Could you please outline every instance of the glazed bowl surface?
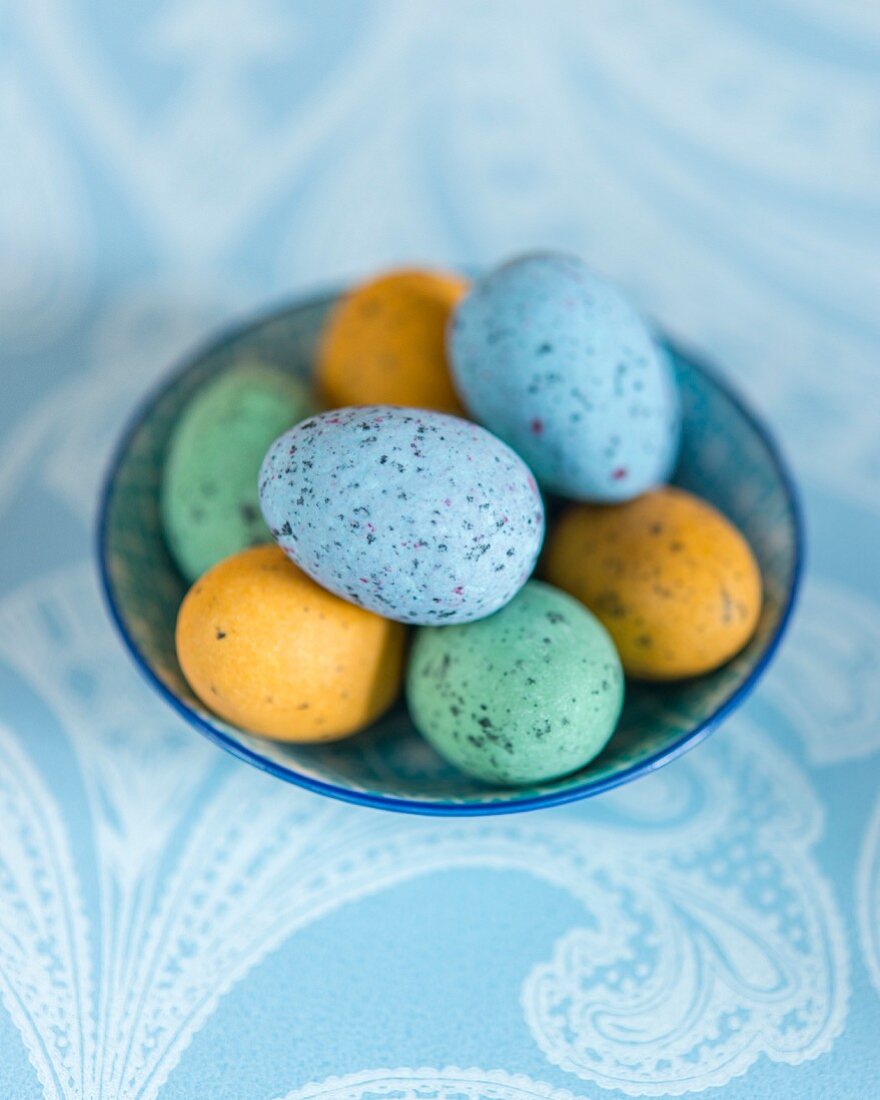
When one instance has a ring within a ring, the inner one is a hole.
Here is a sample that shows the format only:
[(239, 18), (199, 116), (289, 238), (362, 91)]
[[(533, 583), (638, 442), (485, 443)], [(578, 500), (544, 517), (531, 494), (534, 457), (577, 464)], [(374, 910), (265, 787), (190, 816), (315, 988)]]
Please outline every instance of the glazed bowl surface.
[(263, 739), (226, 724), (203, 707), (186, 685), (175, 655), (173, 626), (186, 586), (164, 544), (158, 505), (161, 472), (169, 439), (181, 411), (201, 385), (245, 360), (258, 359), (308, 378), (320, 331), (335, 294), (293, 304), (224, 335), (186, 361), (138, 410), (115, 451), (102, 492), (98, 531), (99, 566), (107, 603), (123, 642), (151, 686), (198, 732), (241, 759), (284, 780), (329, 796), (388, 810), (451, 815), (515, 812), (582, 799), (647, 774), (699, 743), (739, 706), (764, 673), (781, 639), (796, 597), (802, 557), (802, 528), (794, 483), (768, 430), (715, 372), (667, 342), (679, 383), (683, 408), (683, 443), (674, 482), (712, 502), (742, 530), (754, 550), (763, 575), (765, 600), (756, 634), (741, 653), (715, 673), (677, 684), (653, 685), (628, 682), (626, 703), (619, 727), (603, 753), (584, 769), (561, 779), (527, 788), (492, 788), (472, 780), (445, 764), (416, 732), (402, 703), (369, 729), (345, 741), (321, 746), (287, 745)]

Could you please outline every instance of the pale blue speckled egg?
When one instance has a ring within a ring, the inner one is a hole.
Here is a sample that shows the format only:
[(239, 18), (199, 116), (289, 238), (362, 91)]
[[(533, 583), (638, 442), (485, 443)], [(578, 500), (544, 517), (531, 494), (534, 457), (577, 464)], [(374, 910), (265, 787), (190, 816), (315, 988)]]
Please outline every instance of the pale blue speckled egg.
[(262, 512), (274, 538), (291, 559), (317, 582), (338, 595), (390, 619), (415, 624), (463, 623), (481, 619), (507, 604), (532, 573), (544, 535), (544, 510), (539, 490), (527, 466), (507, 445), (474, 423), (441, 413), (387, 406), (340, 408), (302, 421), (273, 443), (262, 465), (259, 482)]
[(680, 432), (679, 401), (670, 362), (641, 319), (620, 293), (574, 256), (544, 252), (512, 260), (476, 282), (453, 316), (448, 337), (455, 385), (469, 413), (515, 449), (532, 468), (544, 489), (578, 500), (611, 502), (629, 499), (669, 479), (676, 459)]

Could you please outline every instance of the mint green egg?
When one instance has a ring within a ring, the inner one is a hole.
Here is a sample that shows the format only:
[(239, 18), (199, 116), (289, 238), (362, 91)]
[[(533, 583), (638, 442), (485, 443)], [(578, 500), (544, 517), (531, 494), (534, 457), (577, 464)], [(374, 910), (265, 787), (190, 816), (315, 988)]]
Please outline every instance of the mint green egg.
[(258, 474), (266, 450), (279, 435), (316, 410), (308, 387), (286, 372), (250, 361), (233, 368), (198, 390), (186, 407), (171, 438), (164, 468), (160, 498), (161, 516), (167, 544), (181, 572), (191, 582), (222, 559), (249, 546), (271, 540), (259, 507)]
[(530, 581), (503, 609), (480, 621), (459, 625), (421, 628), (416, 635), (407, 672), (407, 701), (414, 724), (442, 757), (469, 775), (489, 783), (520, 786), (546, 781), (574, 772), (591, 761), (606, 745), (619, 721), (624, 695), (624, 676), (612, 639), (597, 618), (571, 596), (542, 582)]

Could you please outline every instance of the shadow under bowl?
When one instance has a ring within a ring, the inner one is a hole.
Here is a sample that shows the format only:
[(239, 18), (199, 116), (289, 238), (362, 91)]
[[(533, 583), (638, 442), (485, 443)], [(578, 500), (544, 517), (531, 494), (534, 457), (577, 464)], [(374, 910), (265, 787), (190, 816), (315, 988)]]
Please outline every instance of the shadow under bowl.
[(651, 772), (700, 742), (743, 701), (765, 670), (783, 634), (795, 598), (801, 566), (803, 534), (794, 484), (767, 429), (711, 370), (667, 342), (682, 396), (684, 438), (674, 482), (712, 502), (740, 528), (751, 544), (762, 571), (765, 595), (758, 629), (747, 647), (723, 668), (697, 679), (662, 686), (628, 682), (626, 703), (618, 729), (602, 754), (582, 770), (557, 780), (525, 788), (492, 788), (467, 777), (446, 764), (418, 734), (402, 705), (352, 739), (323, 746), (295, 746), (265, 740), (227, 724), (204, 708), (188, 687), (176, 659), (173, 635), (177, 612), (187, 586), (170, 557), (163, 538), (158, 507), (161, 472), (169, 439), (183, 408), (201, 385), (246, 359), (255, 358), (307, 378), (311, 370), (318, 336), (335, 294), (295, 304), (230, 332), (195, 355), (141, 406), (116, 449), (105, 483), (99, 513), (98, 552), (101, 577), (109, 609), (125, 644), (148, 682), (191, 726), (234, 755), (282, 779), (321, 794), (374, 807), (414, 813), (460, 815), (523, 811), (588, 797)]

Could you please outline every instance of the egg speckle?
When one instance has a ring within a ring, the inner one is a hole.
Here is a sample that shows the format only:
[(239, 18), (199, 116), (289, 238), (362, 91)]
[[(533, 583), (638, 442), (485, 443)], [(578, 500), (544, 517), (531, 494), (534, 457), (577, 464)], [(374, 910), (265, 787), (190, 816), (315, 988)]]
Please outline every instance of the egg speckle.
[(668, 487), (648, 493), (634, 501), (615, 506), (573, 505), (562, 515), (549, 535), (543, 573), (549, 581), (577, 597), (601, 619), (613, 637), (628, 676), (655, 680), (676, 679), (705, 673), (723, 664), (743, 648), (756, 628), (761, 608), (761, 575), (749, 545), (737, 529), (714, 507), (679, 488)]
[(271, 545), (245, 550), (224, 560), (199, 579), (186, 595), (177, 617), (176, 639), (179, 663), (192, 689), (209, 709), (246, 731), (290, 742), (335, 741), (372, 723), (393, 702), (401, 687), (405, 628), (355, 606), (323, 590), (292, 563), (277, 546)]
[(569, 595), (540, 582), (530, 581), (504, 609), (478, 623), (442, 628), (423, 627), (416, 635), (407, 674), (407, 701), (414, 724), (443, 757), (466, 773), (488, 782), (513, 785), (544, 782), (583, 767), (603, 749), (615, 729), (622, 707), (624, 684), (620, 662), (607, 631), (591, 613)]
[(450, 359), (456, 388), (470, 414), (519, 452), (547, 490), (578, 500), (613, 501), (629, 499), (667, 479), (674, 465), (679, 441), (679, 404), (673, 372), (665, 352), (655, 343), (643, 322), (618, 291), (571, 255), (544, 253), (526, 256), (503, 265), (475, 283), (454, 313), (449, 332)]
[(256, 478), (267, 447), (283, 431), (315, 409), (312, 398), (303, 383), (279, 370), (253, 362), (234, 367), (198, 389), (185, 409), (171, 438), (161, 484), (160, 509), (167, 544), (183, 575), (191, 581), (220, 560), (250, 545), (271, 541), (260, 512)]
[(516, 453), (478, 425), (441, 413), (384, 406), (337, 409), (305, 420), (279, 438), (268, 451), (260, 475), (260, 496), (264, 517), (279, 545), (302, 569), (330, 591), (392, 619), (410, 623), (454, 623), (480, 619), (506, 604), (530, 576), (542, 543), (544, 527), (543, 503), (532, 475)]
[(445, 330), (452, 309), (465, 291), (468, 283), (455, 274), (433, 271), (405, 270), (389, 272), (358, 286), (342, 298), (329, 317), (320, 342), (316, 376), (329, 405), (390, 404), (461, 413), (461, 406), (453, 387), (446, 357)]

